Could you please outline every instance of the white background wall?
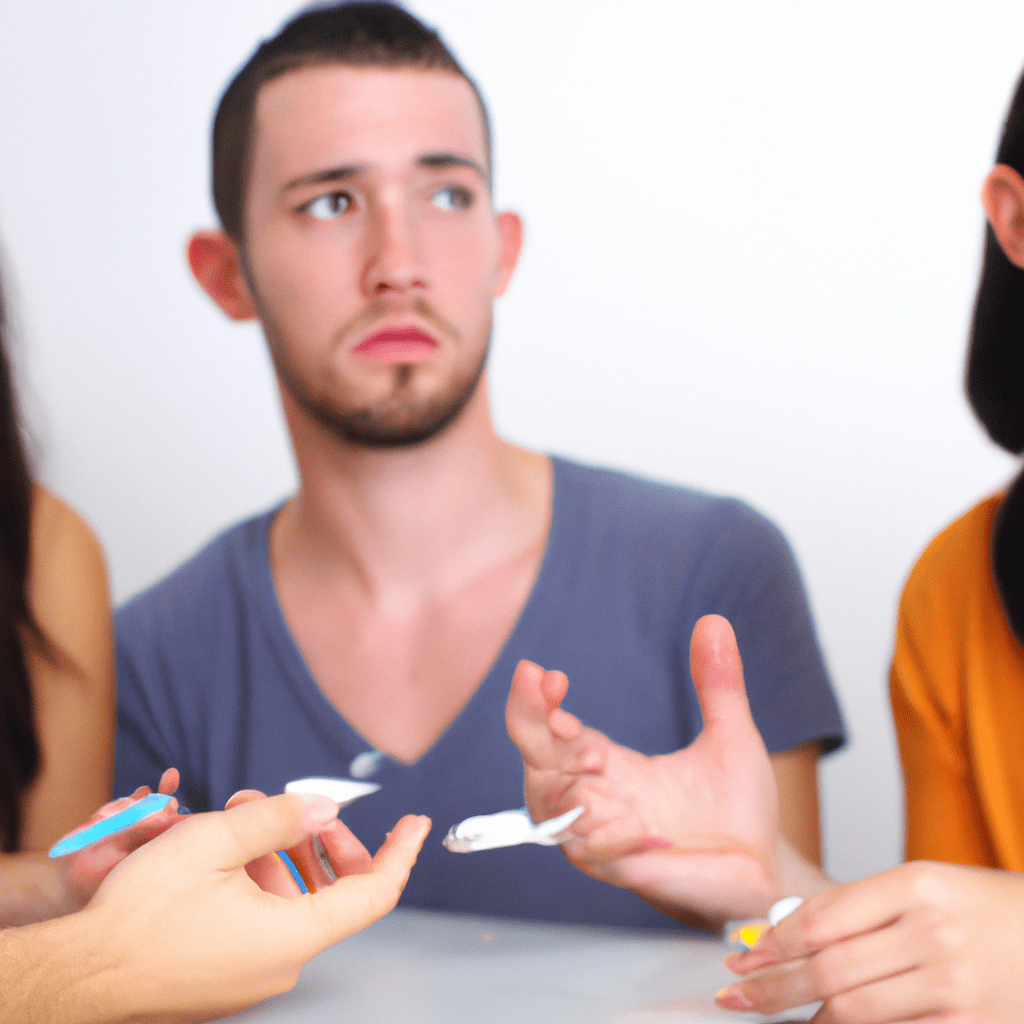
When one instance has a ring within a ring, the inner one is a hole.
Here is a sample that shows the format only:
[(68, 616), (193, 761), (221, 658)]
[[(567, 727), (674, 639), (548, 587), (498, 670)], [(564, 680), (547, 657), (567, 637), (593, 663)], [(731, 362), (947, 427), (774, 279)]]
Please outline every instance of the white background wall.
[[(497, 197), (525, 215), (529, 237), (517, 280), (498, 310), (492, 376), (496, 415), (505, 436), (533, 446), (742, 496), (778, 520), (796, 548), (854, 738), (848, 750), (828, 761), (824, 774), (829, 865), (846, 878), (895, 863), (901, 844), (899, 784), (885, 689), (897, 592), (918, 551), (942, 525), (1009, 477), (1015, 465), (985, 440), (961, 396), (962, 363), (983, 238), (978, 195), (1024, 55), (1024, 5), (1014, 0), (831, 3), (741, 0), (420, 0), (415, 11), (439, 26), (489, 98), (497, 131)], [(225, 524), (271, 503), (294, 487), (294, 472), (258, 332), (226, 322), (190, 280), (182, 253), (189, 231), (213, 222), (207, 191), (207, 135), (213, 104), (234, 67), (293, 10), (291, 0), (4, 0), (0, 7), (0, 231), (20, 322), (27, 401), (38, 442), (40, 475), (91, 519), (108, 551), (115, 596), (121, 600), (169, 569)]]

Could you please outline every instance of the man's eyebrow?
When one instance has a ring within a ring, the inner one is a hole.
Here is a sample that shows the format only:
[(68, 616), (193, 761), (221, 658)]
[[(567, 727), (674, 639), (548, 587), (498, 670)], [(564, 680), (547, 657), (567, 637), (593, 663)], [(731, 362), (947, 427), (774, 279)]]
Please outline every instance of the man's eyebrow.
[(283, 186), (282, 191), (286, 192), (301, 186), (319, 185), (351, 179), (366, 170), (365, 165), (345, 165), (337, 167), (329, 168), (300, 176), (289, 181)]
[(418, 158), (417, 162), (420, 166), (432, 169), (443, 169), (451, 167), (466, 167), (476, 172), (485, 183), (489, 179), (484, 167), (472, 159), (450, 152), (426, 153)]

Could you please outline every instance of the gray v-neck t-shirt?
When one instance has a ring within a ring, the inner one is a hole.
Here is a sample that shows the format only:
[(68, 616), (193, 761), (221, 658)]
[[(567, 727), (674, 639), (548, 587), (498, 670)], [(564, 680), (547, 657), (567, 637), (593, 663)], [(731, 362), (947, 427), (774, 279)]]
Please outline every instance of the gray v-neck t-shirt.
[(287, 780), (309, 776), (349, 776), (355, 761), (382, 790), (342, 810), (341, 818), (372, 852), (403, 813), (429, 814), (435, 823), (402, 898), (402, 905), (534, 919), (662, 928), (679, 927), (630, 893), (596, 881), (571, 867), (555, 848), (525, 846), (460, 856), (440, 844), (449, 827), (467, 817), (522, 806), (523, 763), (504, 729), (504, 708), (514, 667), (522, 657), (567, 673), (571, 684), (564, 707), (620, 743), (652, 755), (687, 746), (701, 730), (701, 717), (689, 670), (689, 636), (698, 617), (713, 612), (728, 617), (737, 634), (752, 711), (769, 751), (784, 751), (813, 740), (831, 751), (845, 738), (842, 719), (827, 676), (798, 569), (784, 537), (770, 522), (742, 502), (555, 459), (552, 526), (537, 580), (508, 640), (470, 701), (432, 748), (411, 766), (377, 754), (334, 708), (311, 675), (278, 605), (269, 562), (268, 536), (275, 509), (229, 529), (169, 576), (122, 607), (116, 617), (119, 710), (116, 791), (123, 794), (144, 783), (154, 787), (163, 769), (175, 765), (182, 773), (181, 800), (194, 811), (221, 808), (233, 793), (246, 787), (279, 794)]

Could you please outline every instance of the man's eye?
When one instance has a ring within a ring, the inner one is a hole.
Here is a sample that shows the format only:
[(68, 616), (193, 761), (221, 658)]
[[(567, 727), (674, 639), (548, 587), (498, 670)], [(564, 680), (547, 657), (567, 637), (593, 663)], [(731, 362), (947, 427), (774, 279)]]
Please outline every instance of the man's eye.
[(432, 195), (431, 202), (440, 209), (453, 211), (466, 209), (473, 203), (474, 197), (470, 190), (461, 186), (449, 186), (439, 190)]
[(347, 211), (351, 204), (351, 198), (344, 192), (333, 192), (318, 197), (303, 205), (300, 209), (317, 219), (326, 220), (335, 218)]

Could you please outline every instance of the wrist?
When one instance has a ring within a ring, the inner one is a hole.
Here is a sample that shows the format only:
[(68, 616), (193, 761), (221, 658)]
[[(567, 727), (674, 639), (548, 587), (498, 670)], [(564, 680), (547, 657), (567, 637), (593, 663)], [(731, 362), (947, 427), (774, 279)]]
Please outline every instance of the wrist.
[(0, 926), (23, 926), (61, 916), (79, 908), (67, 888), (57, 862), (40, 853), (18, 852), (3, 857), (3, 869), (0, 875)]
[(806, 899), (830, 890), (839, 883), (823, 872), (821, 868), (805, 859), (780, 832), (777, 837), (773, 866), (776, 892), (771, 902), (790, 896), (800, 896)]

